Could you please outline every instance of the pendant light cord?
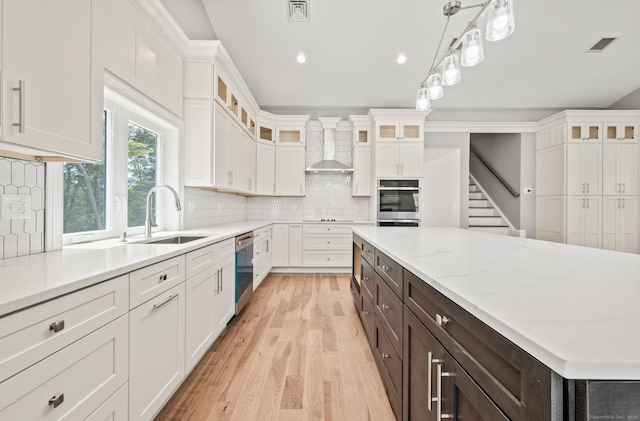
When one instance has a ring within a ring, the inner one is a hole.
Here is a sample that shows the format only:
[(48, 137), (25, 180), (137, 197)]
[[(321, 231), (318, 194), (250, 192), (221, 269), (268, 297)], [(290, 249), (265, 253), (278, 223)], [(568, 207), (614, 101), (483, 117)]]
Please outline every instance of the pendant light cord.
[(450, 19), (451, 16), (447, 16), (447, 18), (445, 26), (439, 43), (435, 54), (429, 71), (429, 75), (432, 73), (434, 64), (435, 64), (437, 58), (448, 26)]

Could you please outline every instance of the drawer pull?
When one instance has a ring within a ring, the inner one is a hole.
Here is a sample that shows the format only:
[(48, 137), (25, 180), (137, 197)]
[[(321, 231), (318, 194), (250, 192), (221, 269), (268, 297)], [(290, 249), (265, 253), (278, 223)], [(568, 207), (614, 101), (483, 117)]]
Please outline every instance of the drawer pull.
[(388, 266), (382, 265), (381, 264), (381, 269), (385, 272), (387, 272), (390, 268)]
[(63, 320), (55, 322), (54, 322), (49, 325), (49, 330), (54, 332), (55, 333), (56, 333), (64, 329), (65, 327), (65, 321)]
[(368, 312), (364, 311), (362, 311), (363, 315), (367, 316), (370, 314)]
[(167, 280), (168, 279), (168, 275), (167, 274), (163, 274), (159, 276), (160, 283), (161, 282), (163, 282)]
[(389, 354), (381, 353), (381, 357), (384, 359), (389, 359), (391, 356)]
[(64, 393), (57, 396), (53, 396), (53, 397), (49, 399), (48, 404), (49, 406), (53, 406), (53, 408), (57, 408), (58, 406), (64, 402)]
[(170, 296), (164, 301), (158, 304), (154, 304), (153, 306), (153, 310), (159, 309), (161, 307), (168, 303), (179, 296), (176, 294), (171, 296)]
[(382, 304), (381, 307), (383, 311), (387, 311), (391, 308), (388, 305)]
[(451, 377), (455, 375), (452, 373), (442, 371), (442, 365), (438, 363), (437, 368), (437, 373), (436, 394), (436, 398), (432, 398), (436, 403), (436, 420), (439, 421), (443, 419), (453, 419), (455, 415), (449, 414), (442, 414), (442, 399), (443, 401), (442, 392), (442, 377)]
[(440, 314), (436, 314), (436, 324), (441, 327), (449, 323), (450, 319), (448, 317), (439, 315)]

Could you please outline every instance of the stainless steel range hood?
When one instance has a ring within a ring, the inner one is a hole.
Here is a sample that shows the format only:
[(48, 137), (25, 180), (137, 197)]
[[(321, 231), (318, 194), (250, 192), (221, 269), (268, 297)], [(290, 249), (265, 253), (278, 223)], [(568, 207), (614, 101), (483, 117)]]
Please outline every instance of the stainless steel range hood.
[(306, 168), (306, 173), (352, 173), (354, 169), (340, 162), (335, 159), (336, 153), (336, 127), (341, 118), (318, 118), (323, 127), (323, 159), (320, 161)]

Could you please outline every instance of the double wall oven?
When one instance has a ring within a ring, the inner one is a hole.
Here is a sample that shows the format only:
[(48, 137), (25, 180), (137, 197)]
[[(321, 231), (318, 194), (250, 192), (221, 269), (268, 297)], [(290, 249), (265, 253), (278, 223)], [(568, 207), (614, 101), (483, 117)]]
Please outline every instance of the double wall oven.
[(377, 193), (377, 226), (414, 226), (416, 227), (420, 225), (420, 183), (418, 179), (388, 180), (378, 180)]

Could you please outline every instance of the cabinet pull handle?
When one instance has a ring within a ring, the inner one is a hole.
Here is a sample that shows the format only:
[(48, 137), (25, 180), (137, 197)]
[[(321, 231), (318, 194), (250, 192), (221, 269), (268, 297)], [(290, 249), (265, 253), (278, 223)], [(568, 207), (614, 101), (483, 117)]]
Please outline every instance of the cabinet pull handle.
[(623, 183), (622, 184), (622, 193), (626, 193), (626, 182), (625, 182)]
[(369, 313), (363, 310), (363, 312), (362, 310), (363, 315), (368, 316), (369, 314)]
[(381, 353), (382, 360), (383, 359), (389, 359), (391, 356), (389, 354)]
[(436, 314), (436, 324), (441, 327), (448, 324), (450, 320), (449, 318), (445, 316), (441, 316), (440, 314)]
[(215, 274), (216, 278), (216, 288), (215, 293), (218, 294), (220, 293), (220, 277), (219, 270), (217, 270)]
[(453, 419), (455, 415), (449, 414), (442, 414), (442, 377), (451, 377), (455, 374), (451, 373), (442, 371), (442, 364), (437, 364), (437, 373), (436, 396), (435, 400), (436, 402), (436, 420), (439, 421), (443, 419)]
[(159, 277), (160, 282), (163, 282), (167, 280), (168, 279), (168, 275), (166, 274), (161, 274)]
[(48, 404), (49, 406), (53, 406), (53, 408), (57, 408), (58, 406), (64, 402), (64, 393), (63, 393), (58, 396), (54, 396), (49, 399)]
[(430, 412), (432, 409), (432, 404), (433, 400), (432, 393), (432, 371), (433, 359), (433, 355), (430, 350), (427, 355), (428, 359), (427, 364), (427, 377), (428, 381), (427, 386), (427, 408)]
[(626, 206), (626, 202), (625, 198), (622, 198), (622, 208), (624, 209)]
[(586, 183), (587, 189), (587, 194), (591, 193), (590, 192), (590, 183)]
[(621, 199), (619, 198), (617, 200), (618, 202), (618, 206), (616, 207), (621, 208)]
[(156, 310), (163, 306), (174, 299), (178, 297), (178, 294), (177, 294), (169, 296), (166, 300), (158, 304), (154, 304), (153, 306), (153, 310)]
[(65, 327), (65, 321), (63, 320), (55, 322), (54, 322), (49, 325), (49, 330), (52, 331), (54, 332), (52, 333), (56, 333), (64, 329)]
[(404, 174), (403, 173), (403, 164), (400, 164), (400, 175)]
[(24, 80), (20, 80), (17, 88), (13, 88), (13, 91), (17, 91), (19, 94), (19, 114), (18, 123), (13, 123), (13, 126), (18, 128), (19, 133), (25, 133), (25, 95), (26, 85)]
[(219, 278), (220, 286), (219, 291), (222, 292), (223, 290), (223, 268), (220, 268), (219, 271)]
[(590, 199), (588, 198), (586, 199), (587, 209), (591, 208), (590, 207)]
[(388, 305), (382, 304), (381, 307), (383, 311), (387, 311), (391, 308)]

